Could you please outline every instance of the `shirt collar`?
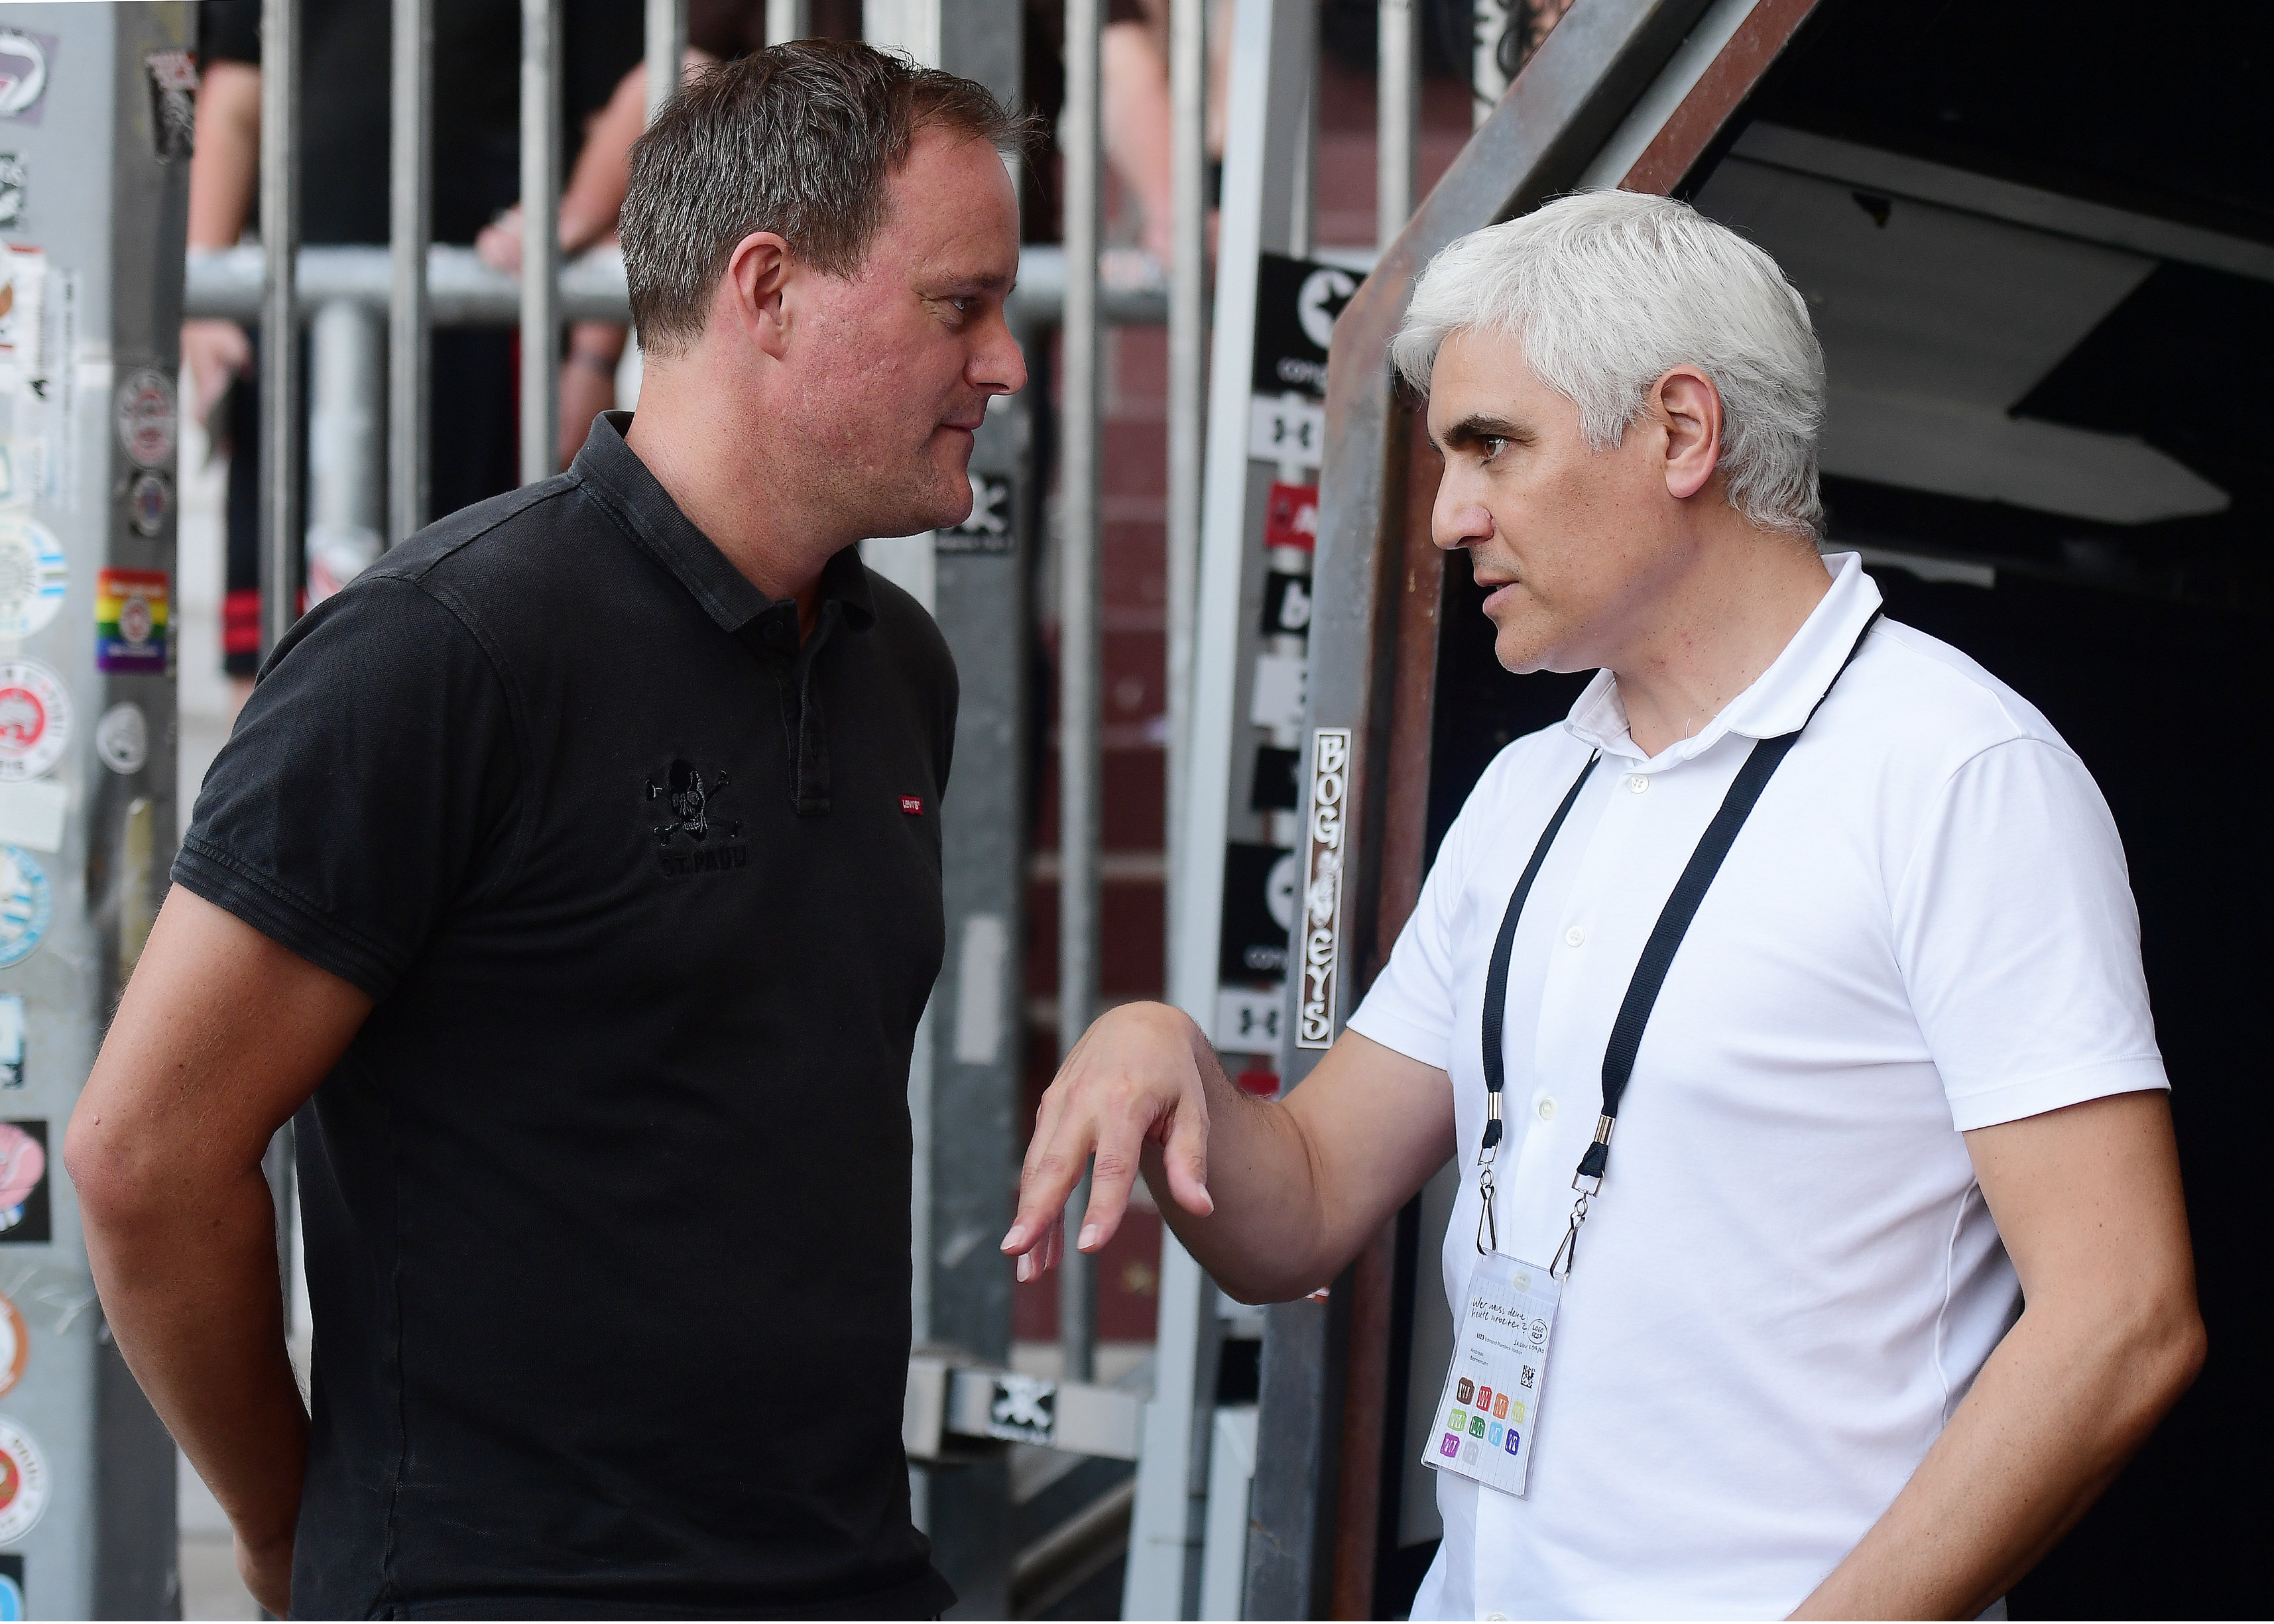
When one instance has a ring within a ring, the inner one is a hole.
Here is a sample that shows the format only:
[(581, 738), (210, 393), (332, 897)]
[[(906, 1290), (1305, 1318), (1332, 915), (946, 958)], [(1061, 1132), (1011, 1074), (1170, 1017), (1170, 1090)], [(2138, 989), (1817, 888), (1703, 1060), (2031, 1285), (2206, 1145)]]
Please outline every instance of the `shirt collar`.
[[(599, 415), (570, 473), (616, 515), (636, 542), (691, 594), (722, 629), (735, 634), (766, 617), (779, 619), (786, 610), (794, 644), (795, 604), (771, 598), (748, 579), (681, 510), (623, 438), (633, 413), (613, 410)], [(848, 628), (864, 629), (875, 618), (866, 571), (856, 546), (848, 546), (829, 559), (819, 575), (820, 599), (840, 603)]]
[(1633, 741), (1613, 673), (1600, 670), (1580, 695), (1563, 725), (1577, 740), (1607, 754), (1641, 763), (1646, 771), (1669, 767), (1702, 754), (1731, 732), (1758, 740), (1781, 736), (1800, 728), (1836, 678), (1869, 617), (1881, 606), (1881, 595), (1876, 584), (1862, 569), (1860, 553), (1827, 554), (1824, 561), (1834, 580), (1827, 592), (1768, 669), (1697, 733), (1646, 759)]

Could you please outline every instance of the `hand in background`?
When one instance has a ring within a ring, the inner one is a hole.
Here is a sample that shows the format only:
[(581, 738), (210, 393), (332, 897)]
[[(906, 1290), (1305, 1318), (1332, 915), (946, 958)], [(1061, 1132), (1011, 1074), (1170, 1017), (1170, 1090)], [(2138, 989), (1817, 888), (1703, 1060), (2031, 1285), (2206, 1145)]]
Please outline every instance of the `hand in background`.
[(244, 328), (231, 320), (207, 319), (184, 321), (181, 330), (181, 364), (190, 372), (192, 388), (192, 403), (196, 422), (207, 425), (213, 409), (233, 380), (249, 374), (252, 359), (252, 342)]

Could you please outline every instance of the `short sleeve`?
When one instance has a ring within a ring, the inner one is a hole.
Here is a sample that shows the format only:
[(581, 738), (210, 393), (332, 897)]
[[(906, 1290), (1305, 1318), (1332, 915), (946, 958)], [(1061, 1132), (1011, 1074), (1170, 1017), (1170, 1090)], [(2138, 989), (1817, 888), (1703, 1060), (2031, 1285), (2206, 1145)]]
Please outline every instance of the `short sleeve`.
[(387, 576), (361, 580), (305, 616), (265, 670), (203, 785), (172, 877), (307, 960), (384, 1001), (450, 908), (504, 876), (514, 857), (519, 774), (508, 695), (479, 642), (456, 613), (414, 583)]
[(2138, 920), (2117, 828), (2089, 771), (2071, 752), (2052, 741), (2024, 738), (1995, 746), (1969, 759), (1948, 779), (1897, 885), (1893, 906), (1896, 951), (1916, 1018), (1942, 1078), (1956, 1128), (1968, 1132), (2116, 1094), (2168, 1087), (2153, 1028), (2141, 955)]
[(1400, 932), (1389, 960), (1349, 1020), (1349, 1028), (1410, 1058), (1450, 1072), (1455, 1030), (1455, 926), (1470, 867), (1466, 828), (1480, 795), (1474, 793), (1440, 846), (1413, 912)]
[(201, 0), (199, 11), (199, 44), (201, 61), (228, 60), (254, 65), (260, 64), (260, 0)]

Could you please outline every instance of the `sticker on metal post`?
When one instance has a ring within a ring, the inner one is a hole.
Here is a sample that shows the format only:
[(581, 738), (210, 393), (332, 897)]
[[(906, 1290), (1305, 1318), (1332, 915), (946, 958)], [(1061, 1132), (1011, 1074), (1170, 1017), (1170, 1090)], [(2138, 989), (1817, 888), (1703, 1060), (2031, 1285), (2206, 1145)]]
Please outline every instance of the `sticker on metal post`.
[(121, 446), (138, 466), (154, 469), (172, 460), (177, 431), (175, 389), (171, 381), (154, 368), (139, 368), (118, 384), (114, 399), (114, 421)]
[(1003, 1372), (993, 1377), (987, 1435), (995, 1439), (1048, 1447), (1055, 1441), (1055, 1408), (1058, 1385), (1049, 1380), (1013, 1372)]
[(0, 1124), (0, 1244), (46, 1244), (52, 1240), (51, 1206), (49, 1192), (49, 1124), (45, 1119), (15, 1119)]
[(26, 1598), (25, 1557), (19, 1553), (0, 1553), (0, 1624), (14, 1624), (29, 1617)]
[(26, 168), (21, 157), (15, 154), (0, 154), (0, 228), (21, 229), (25, 222), (26, 195), (27, 177)]
[(52, 920), (53, 898), (49, 883), (35, 859), (19, 846), (0, 845), (0, 969), (22, 962), (38, 949)]
[(148, 730), (147, 716), (139, 704), (128, 701), (109, 708), (99, 719), (94, 737), (97, 754), (109, 771), (128, 777), (141, 771), (147, 760)]
[(4, 1396), (16, 1387), (24, 1374), (29, 1358), (30, 1342), (26, 1323), (13, 1300), (0, 1294), (0, 1396)]
[(108, 568), (99, 571), (95, 602), (97, 669), (106, 672), (158, 673), (166, 670), (169, 623), (169, 577), (164, 572)]
[(58, 42), (57, 36), (0, 27), (0, 117), (34, 124), (40, 124), (40, 105), (48, 84), (51, 63)]
[(0, 992), (0, 1089), (18, 1090), (24, 1087), (26, 1051), (26, 1008), (21, 994)]
[[(0, 638), (22, 639), (42, 630), (55, 620), (67, 598), (70, 575), (69, 563), (59, 540), (48, 527), (21, 513), (0, 512)], [(8, 498), (30, 500), (29, 470), (21, 467), (11, 447), (4, 462)]]
[(67, 686), (55, 671), (34, 659), (0, 662), (0, 781), (27, 779), (43, 776), (56, 766), (69, 745), (73, 727), (73, 714)]
[(9, 1417), (0, 1416), (0, 1544), (16, 1544), (37, 1524), (48, 1504), (51, 1485), (45, 1453), (21, 1425)]
[(1300, 989), (1298, 1003), (1296, 1046), (1302, 1049), (1328, 1049), (1334, 1041), (1338, 993), (1340, 887), (1344, 867), (1344, 804), (1348, 792), (1351, 730), (1344, 728), (1314, 729), (1306, 850), (1302, 876), (1304, 916), (1299, 929)]

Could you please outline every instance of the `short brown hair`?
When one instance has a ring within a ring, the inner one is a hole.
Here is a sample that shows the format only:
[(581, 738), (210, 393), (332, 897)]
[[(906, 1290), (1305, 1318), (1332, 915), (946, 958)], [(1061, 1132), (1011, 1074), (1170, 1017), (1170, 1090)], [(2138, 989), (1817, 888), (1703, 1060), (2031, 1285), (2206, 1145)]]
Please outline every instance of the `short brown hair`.
[(917, 133), (936, 127), (985, 140), (1007, 155), (1022, 154), (1033, 139), (1034, 120), (1005, 108), (982, 85), (864, 44), (807, 39), (778, 45), (701, 72), (668, 102), (631, 150), (631, 178), (619, 223), (632, 313), (644, 348), (669, 355), (699, 336), (734, 247), (753, 231), (777, 232), (799, 259), (832, 276), (855, 275), (885, 219), (888, 177), (907, 159)]

